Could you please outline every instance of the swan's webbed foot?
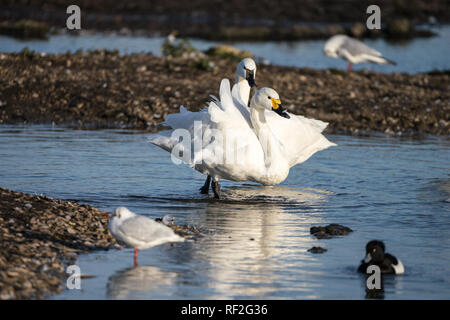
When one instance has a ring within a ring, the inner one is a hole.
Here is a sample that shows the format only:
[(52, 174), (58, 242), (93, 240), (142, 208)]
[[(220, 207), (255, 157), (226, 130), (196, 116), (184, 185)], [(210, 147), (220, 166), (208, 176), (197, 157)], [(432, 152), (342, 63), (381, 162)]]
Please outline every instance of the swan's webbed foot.
[(212, 189), (214, 193), (214, 195), (216, 199), (220, 199), (220, 185), (218, 181), (213, 180), (211, 185), (212, 187)]
[(208, 175), (205, 182), (203, 186), (199, 189), (201, 194), (207, 194), (209, 193), (209, 189), (211, 178), (211, 177), (212, 176)]

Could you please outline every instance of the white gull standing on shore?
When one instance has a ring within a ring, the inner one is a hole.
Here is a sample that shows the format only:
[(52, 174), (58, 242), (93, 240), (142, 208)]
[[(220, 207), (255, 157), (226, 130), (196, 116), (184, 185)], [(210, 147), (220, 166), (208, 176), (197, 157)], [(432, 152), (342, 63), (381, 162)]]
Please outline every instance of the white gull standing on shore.
[(142, 250), (168, 242), (181, 242), (185, 239), (174, 233), (174, 231), (168, 227), (147, 217), (135, 214), (123, 206), (115, 209), (109, 223), (109, 229), (114, 238), (120, 242), (130, 247), (134, 248), (134, 263), (136, 267), (137, 265), (138, 250)]
[(380, 64), (391, 64), (395, 65), (396, 63), (386, 58), (384, 58), (380, 52), (368, 46), (362, 42), (356, 39), (354, 39), (345, 35), (336, 35), (332, 37), (325, 43), (323, 51), (326, 56), (337, 58), (339, 57), (344, 59), (348, 62), (348, 66), (347, 71), (352, 71), (352, 64), (355, 64), (363, 62), (370, 62)]

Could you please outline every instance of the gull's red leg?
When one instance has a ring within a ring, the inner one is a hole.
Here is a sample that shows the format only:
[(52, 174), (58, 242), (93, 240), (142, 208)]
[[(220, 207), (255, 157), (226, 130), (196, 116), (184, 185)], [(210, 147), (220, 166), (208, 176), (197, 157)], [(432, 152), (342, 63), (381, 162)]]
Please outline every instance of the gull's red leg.
[(353, 63), (349, 62), (348, 63), (347, 71), (350, 72), (352, 71), (352, 64)]
[(137, 267), (138, 265), (138, 251), (135, 247), (134, 252), (134, 266)]

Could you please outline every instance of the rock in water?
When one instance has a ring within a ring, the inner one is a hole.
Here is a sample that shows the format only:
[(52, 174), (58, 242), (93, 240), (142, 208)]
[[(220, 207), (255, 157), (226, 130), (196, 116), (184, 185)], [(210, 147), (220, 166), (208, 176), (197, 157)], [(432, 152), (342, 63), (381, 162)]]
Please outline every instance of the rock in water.
[(337, 224), (330, 224), (330, 225), (323, 227), (325, 226), (317, 226), (319, 227), (314, 226), (310, 228), (310, 233), (314, 235), (318, 238), (320, 239), (324, 239), (330, 238), (333, 236), (341, 235), (345, 235), (353, 231), (353, 230), (348, 227)]
[(316, 254), (318, 254), (323, 253), (327, 251), (327, 249), (320, 247), (315, 247), (315, 246), (311, 248), (306, 251)]

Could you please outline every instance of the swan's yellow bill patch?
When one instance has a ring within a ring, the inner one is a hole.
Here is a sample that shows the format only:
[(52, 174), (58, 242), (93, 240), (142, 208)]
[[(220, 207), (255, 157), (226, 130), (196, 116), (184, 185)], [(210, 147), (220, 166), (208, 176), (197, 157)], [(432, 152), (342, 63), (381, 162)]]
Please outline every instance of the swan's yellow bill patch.
[(277, 110), (278, 109), (280, 104), (281, 104), (281, 100), (280, 99), (276, 99), (272, 98), (271, 99), (273, 110)]

